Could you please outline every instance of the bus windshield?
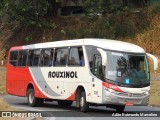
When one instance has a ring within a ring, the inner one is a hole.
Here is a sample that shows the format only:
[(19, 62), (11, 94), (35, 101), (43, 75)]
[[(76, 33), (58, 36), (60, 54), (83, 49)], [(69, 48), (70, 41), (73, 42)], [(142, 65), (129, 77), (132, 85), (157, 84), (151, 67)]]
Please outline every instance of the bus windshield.
[(107, 50), (107, 63), (108, 63), (106, 67), (105, 78), (106, 80), (110, 80), (118, 83), (125, 86), (136, 86), (134, 87), (142, 86), (140, 87), (148, 85), (150, 81), (149, 70), (148, 66), (148, 62), (145, 54), (131, 54), (115, 52), (108, 52)]

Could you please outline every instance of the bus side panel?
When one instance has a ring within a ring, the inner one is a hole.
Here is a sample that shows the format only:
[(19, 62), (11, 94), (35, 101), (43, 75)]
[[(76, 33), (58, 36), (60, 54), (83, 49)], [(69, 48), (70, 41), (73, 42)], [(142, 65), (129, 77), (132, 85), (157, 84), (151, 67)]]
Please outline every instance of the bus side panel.
[(25, 96), (25, 91), (26, 91), (25, 87), (26, 75), (27, 73), (25, 69), (27, 68), (16, 68), (15, 70), (17, 71), (18, 75), (16, 81), (16, 86), (15, 84), (16, 88), (16, 91), (19, 97), (20, 96)]
[(77, 86), (75, 82), (64, 82), (63, 86), (64, 88), (64, 98), (65, 100), (69, 100), (74, 101), (76, 96), (76, 90)]
[(25, 95), (27, 95), (27, 89), (29, 84), (32, 84), (35, 92), (35, 97), (40, 98), (49, 98), (43, 94), (43, 90), (45, 89), (41, 88), (37, 88), (39, 87), (37, 86), (35, 81), (34, 80), (34, 76), (32, 76), (32, 74), (30, 70), (29, 69), (31, 68), (27, 67), (25, 70), (26, 72), (25, 76), (26, 74), (25, 78), (26, 76), (25, 87)]
[(22, 76), (25, 74), (23, 70), (23, 69), (18, 68), (11, 66), (13, 65), (8, 64), (7, 67), (7, 72), (6, 87), (7, 85), (6, 89), (7, 93), (20, 96), (25, 96), (25, 91), (24, 86), (25, 80), (25, 76)]
[(26, 96), (27, 90), (27, 88), (30, 82), (33, 86), (35, 91), (35, 96), (41, 98), (47, 98), (41, 91), (37, 86), (35, 83), (31, 74), (28, 67), (21, 68), (15, 67), (11, 65), (8, 62), (7, 68), (7, 72), (6, 77), (7, 75), (6, 84), (6, 92), (13, 95), (20, 96)]
[(27, 93), (28, 85), (31, 84), (33, 85), (33, 87), (35, 94), (34, 92), (35, 97), (40, 98), (49, 98), (47, 97), (43, 94), (43, 88), (39, 89), (38, 87), (32, 78), (30, 77), (32, 79), (27, 79), (25, 83), (25, 94), (27, 97)]
[(9, 95), (10, 94), (16, 95), (14, 84), (14, 81), (12, 80), (7, 80), (6, 83), (6, 91)]
[[(25, 86), (27, 90), (28, 85), (31, 83), (33, 85), (35, 93), (35, 97), (40, 98), (48, 98), (46, 94), (45, 95), (45, 91), (49, 92), (50, 93), (49, 89), (48, 91), (48, 85), (47, 87), (46, 82), (43, 82), (47, 80), (43, 79), (43, 77), (40, 71), (41, 71), (40, 68), (34, 67), (28, 67), (27, 72), (28, 72), (26, 78), (27, 76), (27, 85)], [(51, 81), (50, 83), (52, 84)]]
[(17, 86), (18, 84), (16, 91), (17, 89), (17, 95), (20, 96), (25, 96), (24, 87), (24, 85), (25, 81), (23, 80), (19, 80), (17, 81), (16, 82)]
[(16, 91), (16, 86), (17, 88), (16, 83), (16, 81), (17, 77), (16, 79), (17, 74), (16, 70), (12, 67), (14, 66), (11, 66), (9, 63), (7, 66), (6, 82), (6, 92), (10, 94), (17, 95), (18, 95)]

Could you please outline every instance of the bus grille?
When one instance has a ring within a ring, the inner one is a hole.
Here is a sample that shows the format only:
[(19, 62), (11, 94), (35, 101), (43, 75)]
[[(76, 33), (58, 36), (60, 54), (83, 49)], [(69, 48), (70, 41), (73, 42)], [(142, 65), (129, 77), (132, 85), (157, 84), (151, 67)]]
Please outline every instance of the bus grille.
[(122, 92), (124, 93), (119, 93), (118, 95), (122, 96), (126, 97), (124, 96), (129, 97), (127, 96), (132, 97), (141, 97), (145, 95), (142, 93), (130, 93)]

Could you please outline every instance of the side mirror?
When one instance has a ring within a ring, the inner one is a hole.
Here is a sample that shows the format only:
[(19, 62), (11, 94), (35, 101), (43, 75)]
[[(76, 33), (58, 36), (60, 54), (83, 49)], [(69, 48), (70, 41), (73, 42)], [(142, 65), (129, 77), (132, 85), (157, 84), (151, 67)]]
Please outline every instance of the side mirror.
[(153, 55), (149, 53), (146, 53), (148, 57), (149, 56), (153, 61), (154, 65), (154, 70), (158, 70), (158, 59)]
[(106, 66), (107, 62), (107, 56), (106, 52), (102, 49), (101, 48), (97, 48), (97, 49), (100, 53), (102, 57), (102, 65), (105, 66)]

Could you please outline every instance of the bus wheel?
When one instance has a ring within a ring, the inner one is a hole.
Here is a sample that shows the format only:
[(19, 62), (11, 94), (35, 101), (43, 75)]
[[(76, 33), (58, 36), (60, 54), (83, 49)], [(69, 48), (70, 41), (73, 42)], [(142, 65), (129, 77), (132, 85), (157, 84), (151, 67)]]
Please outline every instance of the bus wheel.
[(58, 103), (58, 105), (63, 106), (71, 106), (73, 102), (74, 101), (61, 100), (59, 100)]
[(116, 111), (119, 112), (123, 112), (125, 108), (125, 106), (123, 105), (117, 105), (116, 107)]
[(79, 105), (80, 103), (79, 107), (80, 105), (80, 111), (83, 112), (87, 112), (89, 108), (89, 104), (86, 100), (86, 95), (84, 91), (82, 93), (81, 91), (80, 98)]
[(36, 98), (34, 95), (34, 89), (30, 89), (27, 91), (27, 95), (28, 105), (32, 107), (36, 106), (41, 102), (39, 100), (41, 99)]

